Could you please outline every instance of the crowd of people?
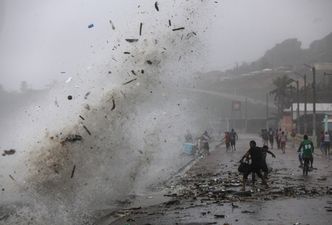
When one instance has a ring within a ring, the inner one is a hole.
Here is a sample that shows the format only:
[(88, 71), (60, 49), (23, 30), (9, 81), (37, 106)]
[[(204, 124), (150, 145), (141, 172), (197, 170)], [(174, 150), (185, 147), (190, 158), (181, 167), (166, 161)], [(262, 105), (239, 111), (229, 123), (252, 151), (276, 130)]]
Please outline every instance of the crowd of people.
[[(276, 157), (269, 149), (268, 144), (270, 144), (271, 149), (273, 149), (274, 141), (275, 140), (277, 144), (277, 148), (281, 150), (284, 155), (286, 146), (288, 140), (286, 132), (279, 129), (274, 130), (272, 129), (267, 130), (263, 128), (261, 135), (262, 139), (263, 147), (258, 147), (253, 139), (249, 144), (250, 148), (241, 159), (240, 162), (241, 163), (238, 169), (243, 176), (243, 190), (245, 190), (245, 187), (249, 174), (252, 174), (252, 178), (253, 186), (255, 186), (255, 178), (256, 174), (262, 180), (262, 184), (267, 185), (268, 172), (269, 172), (266, 162), (266, 157), (268, 152), (272, 157)], [(298, 154), (298, 158), (300, 163), (299, 167), (303, 168), (303, 175), (308, 175), (308, 171), (313, 170), (314, 154), (314, 146), (313, 141), (309, 140), (308, 135), (304, 135), (302, 140), (297, 150)], [(327, 132), (321, 133), (321, 145), (320, 145), (323, 155), (329, 157), (330, 153), (330, 149), (331, 135)], [(293, 130), (290, 135), (293, 145), (291, 145), (295, 147), (295, 142), (296, 134)]]

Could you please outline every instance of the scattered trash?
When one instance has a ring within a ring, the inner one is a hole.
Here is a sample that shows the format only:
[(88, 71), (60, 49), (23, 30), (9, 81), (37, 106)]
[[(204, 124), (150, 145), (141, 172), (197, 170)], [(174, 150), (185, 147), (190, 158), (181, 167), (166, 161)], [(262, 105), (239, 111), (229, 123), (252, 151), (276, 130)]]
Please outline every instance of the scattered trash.
[(175, 28), (171, 30), (173, 31), (177, 31), (186, 29), (183, 27), (178, 27), (180, 28)]
[(89, 25), (88, 26), (89, 29), (94, 27), (94, 24), (91, 24)]
[(241, 211), (241, 213), (248, 214), (254, 214), (255, 212), (256, 211), (243, 210), (245, 211)]
[(87, 99), (88, 97), (91, 93), (92, 92), (87, 92), (84, 97), (84, 99)]
[(155, 4), (155, 8), (159, 13), (159, 4), (156, 0)]
[(111, 25), (113, 30), (115, 30), (115, 27), (112, 21), (110, 19), (109, 22)]
[(83, 120), (85, 120), (85, 118), (80, 115), (78, 116)]
[(217, 214), (215, 214), (214, 217), (217, 218), (225, 218), (225, 215)]
[(91, 133), (85, 125), (83, 125), (83, 127), (90, 136), (91, 136)]
[(16, 152), (16, 150), (12, 149), (8, 150), (4, 150), (4, 154), (3, 152), (2, 156), (10, 155), (14, 155)]
[(142, 34), (143, 23), (140, 23), (139, 36), (143, 35)]
[(139, 40), (137, 39), (125, 39), (127, 42), (132, 43), (137, 42)]
[(180, 201), (176, 199), (175, 200), (171, 200), (167, 202), (164, 203), (165, 206), (178, 205), (180, 204)]
[(137, 80), (137, 78), (136, 78), (134, 79), (133, 79), (124, 83), (122, 84), (124, 85), (128, 85), (126, 84), (132, 83), (132, 82)]
[(72, 100), (74, 98), (70, 95), (66, 98), (68, 98), (68, 100)]
[(76, 169), (76, 165), (74, 165), (72, 170), (71, 177), (72, 179), (74, 176), (74, 174)]

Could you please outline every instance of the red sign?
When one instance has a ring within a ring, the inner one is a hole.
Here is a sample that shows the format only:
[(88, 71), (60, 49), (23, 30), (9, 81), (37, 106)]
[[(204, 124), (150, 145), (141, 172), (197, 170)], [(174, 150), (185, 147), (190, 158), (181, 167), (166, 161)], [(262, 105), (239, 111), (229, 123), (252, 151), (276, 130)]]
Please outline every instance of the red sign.
[(241, 111), (241, 102), (239, 101), (233, 101), (232, 104), (232, 111)]

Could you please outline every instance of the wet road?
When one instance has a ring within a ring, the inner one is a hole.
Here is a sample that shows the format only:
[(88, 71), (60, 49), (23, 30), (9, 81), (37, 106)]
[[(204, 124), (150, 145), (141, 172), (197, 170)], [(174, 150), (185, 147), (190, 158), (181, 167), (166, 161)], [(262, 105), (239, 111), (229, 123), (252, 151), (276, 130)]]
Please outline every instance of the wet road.
[[(241, 135), (236, 152), (226, 152), (224, 146), (217, 148), (207, 157), (198, 161), (186, 170), (163, 185), (160, 192), (141, 197), (126, 209), (111, 212), (97, 222), (98, 225), (109, 224), (117, 225), (124, 224), (132, 225), (139, 224), (219, 224), (328, 224), (332, 217), (332, 171), (331, 162), (321, 157), (318, 151), (315, 156), (314, 169), (307, 178), (302, 176), (302, 172), (298, 165), (296, 149), (289, 146), (283, 155), (280, 150), (272, 150), (277, 156), (276, 160), (268, 156), (267, 160), (269, 165), (273, 168), (268, 182), (270, 187), (266, 189), (258, 183), (255, 190), (249, 185), (246, 192), (240, 191), (241, 177), (237, 172), (238, 162), (248, 148), (248, 142), (254, 138), (259, 146), (262, 140), (252, 135)], [(150, 200), (152, 206), (147, 206)]]

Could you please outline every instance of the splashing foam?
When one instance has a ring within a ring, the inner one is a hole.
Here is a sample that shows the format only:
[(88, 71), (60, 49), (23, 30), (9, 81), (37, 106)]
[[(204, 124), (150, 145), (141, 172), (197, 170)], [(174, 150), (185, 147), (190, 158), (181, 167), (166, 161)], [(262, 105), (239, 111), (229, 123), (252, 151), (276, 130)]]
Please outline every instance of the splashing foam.
[[(37, 135), (40, 139), (37, 145), (30, 145), (26, 160), (27, 168), (23, 184), (19, 186), (22, 193), (35, 200), (27, 206), (21, 207), (16, 216), (7, 220), (19, 225), (18, 218), (32, 218), (35, 224), (91, 224), (93, 213), (101, 209), (114, 207), (114, 201), (121, 199), (131, 193), (146, 189), (151, 184), (165, 180), (181, 166), (188, 159), (181, 155), (182, 137), (187, 127), (196, 127), (190, 115), (192, 103), (176, 88), (180, 85), (184, 85), (195, 69), (195, 64), (202, 46), (199, 40), (199, 33), (205, 29), (204, 18), (210, 2), (204, 1), (172, 1), (158, 5), (161, 9), (158, 14), (150, 12), (142, 17), (144, 34), (137, 43), (120, 42), (121, 50), (116, 54), (117, 62), (108, 66), (115, 68), (110, 81), (101, 80), (93, 84), (103, 88), (92, 97), (75, 103), (67, 110), (66, 106), (60, 106), (61, 112), (54, 115), (49, 115), (50, 110), (46, 107), (40, 114), (44, 113), (44, 120), (59, 121), (49, 126), (44, 137)], [(50, 96), (63, 92), (64, 88), (54, 88)], [(184, 31), (172, 31), (177, 25), (186, 27)], [(130, 50), (130, 55), (123, 55), (123, 49)], [(84, 84), (80, 90), (91, 86)], [(168, 19), (173, 20), (170, 28)], [(73, 77), (72, 82), (79, 77)], [(129, 84), (122, 85), (132, 80)]]

